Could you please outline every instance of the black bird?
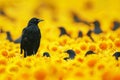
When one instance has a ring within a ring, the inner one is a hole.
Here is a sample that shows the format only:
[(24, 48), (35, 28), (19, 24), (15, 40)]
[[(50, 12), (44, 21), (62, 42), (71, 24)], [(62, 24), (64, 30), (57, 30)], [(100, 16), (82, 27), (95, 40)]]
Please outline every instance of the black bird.
[(92, 54), (96, 54), (92, 51), (90, 50), (86, 52), (85, 56)]
[(81, 19), (76, 15), (78, 14), (72, 13), (73, 18), (74, 22), (78, 22), (77, 23), (81, 22)]
[(50, 57), (50, 54), (48, 52), (44, 52), (43, 55), (43, 56)]
[(83, 37), (83, 35), (82, 31), (79, 31), (78, 33), (78, 37)]
[(59, 26), (60, 33), (59, 37), (63, 36), (61, 35), (66, 35), (70, 37), (70, 35), (66, 32), (65, 28), (61, 26), (60, 28)]
[(7, 34), (7, 38), (5, 38), (11, 42), (18, 43), (22, 42), (21, 41), (21, 37), (17, 38), (19, 39), (13, 40), (10, 32), (8, 31), (5, 33)]
[(113, 22), (114, 25), (112, 29), (114, 31), (118, 29), (120, 27), (120, 23), (116, 21)]
[(117, 61), (120, 56), (120, 52), (116, 52), (112, 55), (115, 56), (115, 57)]
[(72, 14), (74, 22), (78, 23), (82, 23), (87, 25), (90, 26), (90, 23), (84, 20), (80, 19), (76, 13), (72, 12)]
[(22, 37), (21, 35), (18, 39), (14, 40), (14, 43), (21, 43), (21, 39)]
[(69, 53), (69, 57), (64, 58), (64, 60), (70, 59), (74, 59), (76, 55), (74, 51), (72, 49), (68, 49), (70, 50), (65, 51), (68, 55)]
[(6, 33), (7, 34), (7, 38), (5, 38), (11, 42), (13, 42), (13, 40), (11, 36), (11, 34), (8, 30)]
[(98, 22), (97, 20), (93, 22), (95, 28), (94, 29), (94, 33), (98, 34), (101, 33), (102, 33), (102, 31), (100, 27), (101, 26), (99, 22), (99, 20)]
[(94, 40), (91, 35), (92, 34), (92, 30), (90, 30), (87, 32), (87, 36), (94, 42)]
[(13, 40), (13, 39), (10, 32), (8, 31), (4, 31), (1, 29), (0, 28), (0, 33), (6, 33), (7, 37), (5, 38), (11, 42), (18, 43), (22, 42), (21, 41), (21, 37), (17, 38), (19, 39)]
[(32, 18), (28, 23), (27, 27), (23, 29), (21, 41), (21, 46), (20, 44), (21, 50), (21, 55), (24, 49), (24, 57), (32, 55), (32, 54), (36, 54), (37, 51), (39, 47), (40, 43), (41, 36), (40, 29), (38, 27), (38, 23), (42, 21), (44, 21), (36, 18)]

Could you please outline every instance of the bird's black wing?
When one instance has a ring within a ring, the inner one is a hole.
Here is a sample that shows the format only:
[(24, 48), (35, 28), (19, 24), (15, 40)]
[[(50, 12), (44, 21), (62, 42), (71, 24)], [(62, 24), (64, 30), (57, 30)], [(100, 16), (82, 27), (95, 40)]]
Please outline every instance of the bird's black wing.
[(36, 53), (38, 49), (40, 44), (41, 34), (40, 30), (38, 29), (36, 32), (36, 36), (37, 34), (36, 39), (34, 50), (35, 54)]

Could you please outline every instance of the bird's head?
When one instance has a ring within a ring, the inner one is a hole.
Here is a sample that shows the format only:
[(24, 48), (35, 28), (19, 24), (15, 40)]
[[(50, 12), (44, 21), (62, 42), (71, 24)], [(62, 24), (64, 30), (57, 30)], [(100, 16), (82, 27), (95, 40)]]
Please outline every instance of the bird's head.
[(37, 24), (42, 21), (44, 21), (44, 20), (36, 18), (32, 18), (32, 20), (31, 18), (28, 24)]

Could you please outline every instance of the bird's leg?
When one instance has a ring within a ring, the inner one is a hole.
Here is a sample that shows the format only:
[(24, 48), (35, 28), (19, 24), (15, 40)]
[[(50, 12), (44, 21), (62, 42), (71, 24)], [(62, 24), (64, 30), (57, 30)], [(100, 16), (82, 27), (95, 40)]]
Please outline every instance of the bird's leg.
[(23, 50), (22, 52), (22, 48), (20, 53), (22, 54)]
[(24, 52), (24, 57), (28, 56), (27, 55), (27, 51)]
[(34, 56), (36, 53), (36, 51), (33, 51)]
[(33, 54), (35, 54), (35, 51), (33, 51)]

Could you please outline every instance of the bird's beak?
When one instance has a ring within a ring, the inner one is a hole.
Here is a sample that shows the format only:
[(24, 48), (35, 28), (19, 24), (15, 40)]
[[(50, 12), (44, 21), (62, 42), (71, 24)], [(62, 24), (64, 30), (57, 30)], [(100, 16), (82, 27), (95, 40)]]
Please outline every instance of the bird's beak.
[(38, 21), (40, 22), (45, 20), (39, 19)]

